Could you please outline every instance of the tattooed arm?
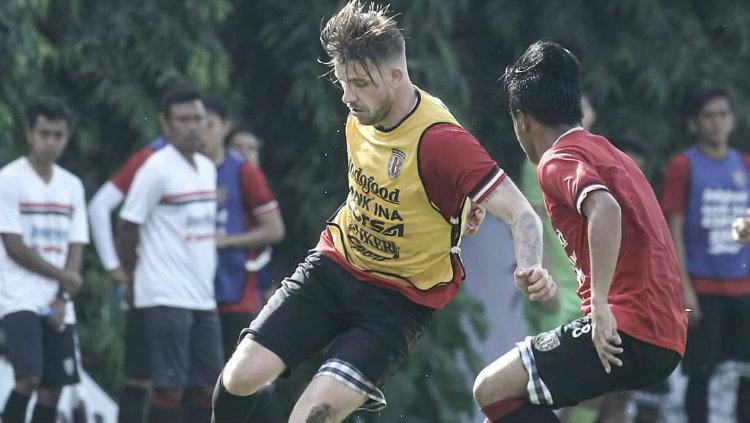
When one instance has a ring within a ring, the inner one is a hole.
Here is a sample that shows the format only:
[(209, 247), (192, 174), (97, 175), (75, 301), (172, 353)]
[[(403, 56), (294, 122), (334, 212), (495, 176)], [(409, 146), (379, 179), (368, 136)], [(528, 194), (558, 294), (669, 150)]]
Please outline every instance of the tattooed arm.
[(542, 240), (543, 235), (541, 222), (538, 216), (526, 199), (510, 179), (506, 178), (481, 204), (488, 211), (504, 221), (510, 226), (512, 232), (517, 265), (514, 275), (517, 286), (533, 300), (546, 300), (552, 297), (556, 289), (554, 282), (546, 270), (541, 267), (543, 249)]

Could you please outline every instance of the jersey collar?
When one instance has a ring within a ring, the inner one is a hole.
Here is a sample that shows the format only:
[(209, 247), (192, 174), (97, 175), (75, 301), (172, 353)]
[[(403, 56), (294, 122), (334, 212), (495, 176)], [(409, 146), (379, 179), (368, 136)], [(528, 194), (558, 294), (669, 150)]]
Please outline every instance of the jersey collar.
[(571, 128), (559, 136), (552, 145), (553, 147), (564, 137), (572, 133), (581, 130), (585, 130), (580, 126), (576, 126)]

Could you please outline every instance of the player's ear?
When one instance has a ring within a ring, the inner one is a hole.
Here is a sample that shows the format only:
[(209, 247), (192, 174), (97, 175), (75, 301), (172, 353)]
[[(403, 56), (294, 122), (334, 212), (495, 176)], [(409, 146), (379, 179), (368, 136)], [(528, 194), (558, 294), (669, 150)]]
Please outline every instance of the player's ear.
[(403, 82), (405, 78), (405, 73), (404, 69), (397, 65), (393, 65), (390, 69), (390, 77), (392, 85), (397, 86)]

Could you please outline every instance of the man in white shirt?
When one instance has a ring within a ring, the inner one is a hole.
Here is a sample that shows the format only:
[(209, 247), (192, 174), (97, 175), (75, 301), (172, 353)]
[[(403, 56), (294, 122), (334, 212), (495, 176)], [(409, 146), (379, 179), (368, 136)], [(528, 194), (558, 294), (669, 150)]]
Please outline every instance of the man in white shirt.
[[(151, 380), (154, 388), (149, 415), (150, 423), (203, 422), (210, 420), (210, 398), (216, 376), (221, 369), (223, 356), (213, 283), (216, 266), (215, 224), (216, 218), (216, 168), (208, 158), (198, 153), (207, 113), (197, 91), (183, 87), (175, 89), (166, 95), (160, 111), (160, 123), (168, 145), (151, 155), (137, 171), (120, 214), (121, 220), (118, 239), (118, 251), (123, 269), (133, 283), (133, 306), (143, 310), (146, 324), (146, 340), (150, 349)], [(201, 390), (203, 397), (193, 396), (186, 416), (181, 415), (181, 398), (186, 389)]]
[(30, 147), (29, 154), (10, 163), (0, 170), (0, 236), (2, 240), (0, 251), (0, 315), (7, 340), (8, 356), (14, 369), (16, 383), (5, 404), (3, 418), (4, 423), (24, 423), (30, 396), (37, 390), (37, 400), (32, 419), (35, 423), (53, 423), (56, 419), (57, 405), (63, 386), (77, 383), (79, 379), (76, 357), (76, 334), (74, 308), (71, 299), (83, 283), (79, 272), (83, 246), (88, 240), (84, 190), (79, 178), (55, 164), (68, 143), (71, 127), (71, 117), (67, 107), (60, 99), (48, 98), (27, 109), (27, 141)]

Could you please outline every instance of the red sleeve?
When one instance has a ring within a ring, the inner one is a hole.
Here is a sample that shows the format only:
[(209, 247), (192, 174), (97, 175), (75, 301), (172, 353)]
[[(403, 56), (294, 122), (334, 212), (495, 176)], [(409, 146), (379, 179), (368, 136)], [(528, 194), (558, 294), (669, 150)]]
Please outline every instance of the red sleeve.
[(123, 194), (127, 194), (137, 171), (141, 166), (156, 150), (147, 147), (141, 149), (135, 153), (127, 160), (125, 164), (121, 166), (110, 180)]
[(670, 160), (665, 171), (662, 188), (661, 206), (665, 213), (680, 214), (684, 214), (686, 209), (688, 190), (689, 190), (690, 166), (688, 157), (684, 153), (676, 156)]
[(268, 186), (267, 181), (260, 167), (246, 162), (241, 166), (240, 179), (242, 201), (247, 210), (250, 210), (251, 214), (256, 215), (278, 208), (278, 205), (271, 192)]
[(590, 165), (584, 156), (574, 150), (561, 148), (544, 158), (538, 167), (538, 175), (544, 195), (558, 203), (564, 204), (582, 214), (582, 204), (588, 194), (599, 189), (609, 190), (595, 168)]
[(453, 124), (439, 124), (428, 129), (422, 136), (419, 147), (419, 168), (423, 183), (430, 199), (446, 217), (455, 216), (466, 196), (479, 203), (502, 182), (506, 176), (477, 139), (461, 127)]
[(742, 153), (742, 156), (745, 162), (747, 167), (748, 167), (748, 170), (750, 170), (750, 154), (744, 153)]

